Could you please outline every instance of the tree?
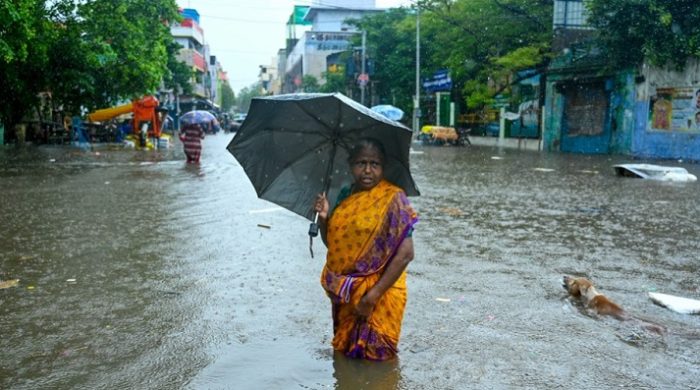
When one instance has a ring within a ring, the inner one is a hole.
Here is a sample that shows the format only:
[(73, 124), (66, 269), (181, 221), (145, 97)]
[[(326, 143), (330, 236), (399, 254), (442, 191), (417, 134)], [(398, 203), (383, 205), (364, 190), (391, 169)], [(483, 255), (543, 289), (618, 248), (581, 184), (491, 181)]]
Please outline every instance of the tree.
[(603, 56), (611, 68), (622, 68), (640, 65), (645, 58), (655, 65), (664, 65), (672, 63), (679, 67), (684, 66), (688, 57), (700, 57), (700, 8), (695, 0), (638, 0), (634, 1), (620, 0), (592, 0), (587, 2), (590, 13), (589, 23), (596, 28), (596, 42), (605, 51)]
[(245, 87), (239, 91), (236, 101), (236, 105), (240, 112), (247, 112), (250, 106), (252, 98), (259, 96), (262, 96), (262, 90), (260, 82), (256, 82), (247, 87)]
[(235, 94), (227, 80), (222, 83), (221, 92), (221, 108), (223, 112), (230, 112), (235, 104)]
[(78, 13), (83, 18), (80, 26), (83, 33), (84, 46), (88, 51), (91, 68), (87, 75), (93, 79), (95, 84), (89, 91), (85, 91), (91, 100), (84, 102), (88, 109), (111, 106), (121, 100), (139, 97), (146, 93), (155, 92), (167, 70), (168, 55), (167, 46), (172, 40), (169, 29), (171, 22), (179, 19), (178, 8), (175, 0), (132, 0), (126, 1), (94, 0), (78, 4)]
[(191, 79), (193, 75), (193, 71), (188, 65), (177, 58), (179, 50), (183, 47), (172, 39), (166, 43), (167, 59), (167, 70), (163, 77), (163, 83), (166, 89), (172, 89), (179, 92), (181, 94), (188, 95), (192, 93), (192, 88)]
[[(19, 121), (38, 104), (38, 93), (51, 92), (55, 104), (76, 115), (80, 110), (107, 107), (118, 102), (154, 92), (162, 81), (179, 83), (182, 75), (178, 69), (168, 69), (169, 59), (174, 58), (174, 50), (168, 50), (172, 40), (168, 25), (179, 18), (177, 3), (173, 0), (134, 0), (124, 1), (102, 0), (18, 0), (0, 3), (0, 16), (3, 22), (0, 28), (0, 87), (4, 93), (0, 97), (0, 116), (5, 125), (10, 127)], [(174, 78), (168, 80), (168, 73)]]
[(301, 90), (304, 92), (319, 92), (320, 88), (320, 86), (318, 80), (315, 76), (311, 75), (304, 75), (302, 79)]
[[(8, 130), (6, 136), (12, 137), (14, 125), (19, 122), (23, 117), (37, 106), (38, 102), (37, 94), (46, 90), (48, 61), (50, 49), (55, 41), (54, 37), (56, 28), (49, 18), (49, 13), (52, 9), (45, 7), (43, 1), (27, 0), (0, 3), (0, 15), (3, 21), (0, 25), (0, 91), (0, 120)], [(58, 7), (62, 2), (56, 1), (53, 7)]]
[(7, 1), (0, 3), (0, 19), (2, 22), (0, 25), (0, 61), (7, 63), (14, 60), (22, 60), (26, 59), (28, 52), (28, 47), (36, 33), (34, 23), (34, 1), (28, 0), (11, 2)]
[[(371, 77), (377, 86), (375, 92), (378, 96), (380, 101), (390, 101), (408, 113), (413, 105), (412, 100), (415, 89), (415, 15), (411, 14), (410, 10), (403, 8), (395, 8), (383, 13), (365, 17), (359, 20), (351, 21), (358, 29), (366, 32), (366, 52), (368, 57), (375, 59), (373, 73)], [(355, 46), (362, 45), (359, 36), (354, 41)]]
[(338, 73), (324, 72), (323, 77), (324, 75), (325, 82), (319, 89), (320, 92), (328, 93), (332, 93), (336, 92), (345, 93), (347, 82), (344, 74)]
[[(550, 51), (552, 35), (551, 25), (553, 5), (553, 0), (421, 0), (421, 6), (425, 11), (422, 17), (424, 29), (425, 43), (430, 42), (434, 50), (428, 54), (432, 66), (439, 65), (449, 69), (456, 89), (463, 95), (467, 105), (474, 108), (491, 103), (494, 95), (509, 91), (513, 73), (519, 70), (534, 68), (543, 71), (551, 55)], [(436, 69), (428, 67), (429, 72)], [(485, 90), (491, 91), (485, 94)]]

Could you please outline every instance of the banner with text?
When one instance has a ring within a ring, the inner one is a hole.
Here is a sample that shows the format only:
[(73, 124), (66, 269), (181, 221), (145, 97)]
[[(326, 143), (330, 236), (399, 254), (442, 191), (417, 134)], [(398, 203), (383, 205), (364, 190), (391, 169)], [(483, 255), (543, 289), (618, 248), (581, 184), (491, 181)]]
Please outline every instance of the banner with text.
[(424, 89), (427, 93), (432, 93), (440, 91), (450, 91), (452, 87), (452, 81), (449, 74), (449, 70), (440, 70), (435, 72), (431, 78), (424, 79), (422, 84)]

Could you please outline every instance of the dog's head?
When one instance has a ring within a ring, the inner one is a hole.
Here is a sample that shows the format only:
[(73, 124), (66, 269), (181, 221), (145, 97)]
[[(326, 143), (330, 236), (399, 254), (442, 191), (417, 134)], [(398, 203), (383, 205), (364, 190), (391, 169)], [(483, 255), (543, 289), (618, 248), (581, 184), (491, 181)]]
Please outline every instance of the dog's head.
[(563, 278), (563, 286), (568, 292), (571, 296), (576, 297), (580, 297), (581, 295), (585, 295), (588, 290), (593, 286), (591, 281), (585, 278), (581, 277), (571, 277), (565, 275)]

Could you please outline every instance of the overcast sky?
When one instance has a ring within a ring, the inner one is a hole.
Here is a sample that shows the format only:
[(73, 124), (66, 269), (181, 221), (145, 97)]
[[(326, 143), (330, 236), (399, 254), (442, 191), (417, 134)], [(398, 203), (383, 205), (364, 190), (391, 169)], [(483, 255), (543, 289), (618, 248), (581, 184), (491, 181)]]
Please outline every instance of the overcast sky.
[[(176, 0), (182, 8), (195, 8), (200, 13), (200, 24), (204, 31), (204, 39), (210, 45), (211, 50), (228, 74), (230, 83), (235, 93), (256, 82), (259, 71), (259, 65), (269, 65), (276, 56), (279, 49), (284, 47), (287, 36), (286, 23), (295, 5), (311, 5), (311, 0)], [(411, 5), (411, 0), (376, 0), (377, 7), (386, 8)]]

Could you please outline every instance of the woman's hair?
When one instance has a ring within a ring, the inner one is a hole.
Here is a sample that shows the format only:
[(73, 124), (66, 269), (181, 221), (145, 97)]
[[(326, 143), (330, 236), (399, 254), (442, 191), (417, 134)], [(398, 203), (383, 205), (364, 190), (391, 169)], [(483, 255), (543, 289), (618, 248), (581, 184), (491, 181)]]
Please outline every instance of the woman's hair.
[(386, 152), (383, 144), (377, 139), (368, 137), (357, 140), (349, 150), (348, 162), (353, 162), (358, 155), (364, 150), (373, 149), (377, 151), (381, 159), (383, 165), (386, 163)]

